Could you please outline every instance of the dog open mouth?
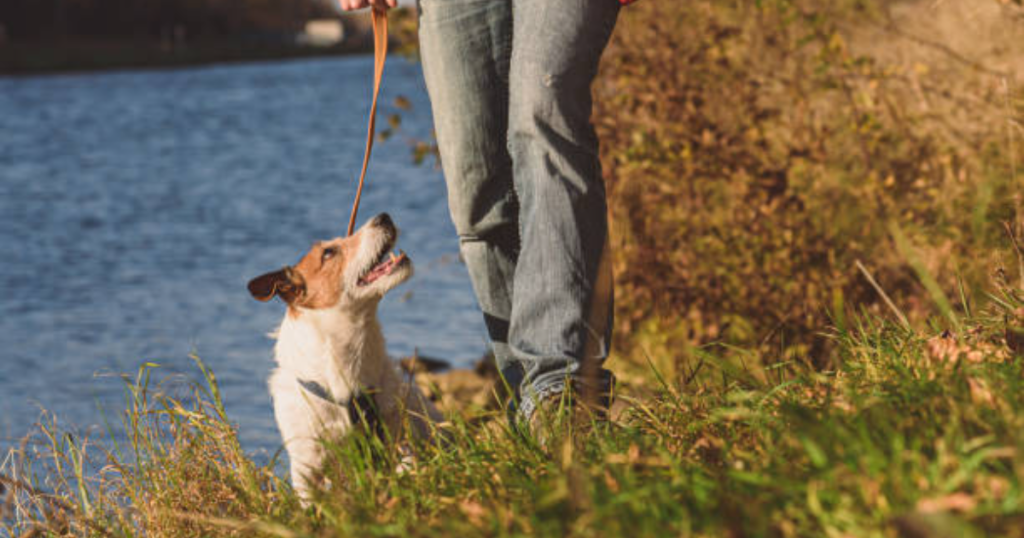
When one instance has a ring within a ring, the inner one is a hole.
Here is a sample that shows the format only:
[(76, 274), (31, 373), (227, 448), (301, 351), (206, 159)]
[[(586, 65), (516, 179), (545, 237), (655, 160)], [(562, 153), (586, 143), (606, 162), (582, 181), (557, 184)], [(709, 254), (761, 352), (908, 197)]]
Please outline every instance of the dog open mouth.
[(383, 250), (374, 263), (358, 280), (358, 286), (366, 286), (383, 277), (391, 274), (396, 269), (406, 263), (408, 259), (404, 251), (400, 250), (398, 255), (392, 253), (389, 246)]

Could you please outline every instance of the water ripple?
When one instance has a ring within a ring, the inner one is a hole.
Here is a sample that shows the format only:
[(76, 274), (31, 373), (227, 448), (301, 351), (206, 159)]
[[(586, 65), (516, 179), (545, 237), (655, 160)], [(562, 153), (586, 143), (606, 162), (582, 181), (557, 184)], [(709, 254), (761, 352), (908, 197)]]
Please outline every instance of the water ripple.
[[(58, 413), (62, 422), (85, 426), (101, 422), (100, 405), (109, 412), (121, 408), (121, 381), (115, 376), (94, 376), (98, 372), (133, 372), (146, 360), (161, 362), (167, 372), (196, 373), (187, 355), (194, 350), (218, 372), (229, 411), (238, 422), (245, 446), (272, 451), (279, 445), (264, 381), (271, 366), (271, 342), (265, 337), (282, 315), (283, 306), (256, 304), (244, 290), (248, 278), (295, 260), (312, 240), (343, 234), (361, 156), (371, 60), (364, 57), (170, 70), (0, 79), (0, 404), (0, 445), (29, 432), (41, 406)], [(448, 218), (442, 176), (432, 167), (411, 164), (408, 137), (428, 138), (431, 120), (418, 66), (396, 61), (389, 63), (382, 103), (404, 94), (415, 106), (403, 119), (404, 134), (377, 146), (361, 214), (365, 218), (387, 209), (403, 229), (401, 245), (417, 263), (417, 276), (382, 304), (382, 316), (392, 354), (407, 354), (415, 348), (465, 365), (484, 351), (485, 335), (463, 266), (457, 263), (457, 243)]]

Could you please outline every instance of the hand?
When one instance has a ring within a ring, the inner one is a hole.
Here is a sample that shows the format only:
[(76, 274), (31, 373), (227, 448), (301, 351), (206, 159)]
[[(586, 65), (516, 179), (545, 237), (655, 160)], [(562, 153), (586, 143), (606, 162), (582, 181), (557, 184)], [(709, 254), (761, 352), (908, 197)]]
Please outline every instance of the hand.
[(371, 6), (377, 9), (384, 11), (393, 7), (397, 7), (398, 0), (339, 0), (341, 9), (348, 11), (360, 9)]

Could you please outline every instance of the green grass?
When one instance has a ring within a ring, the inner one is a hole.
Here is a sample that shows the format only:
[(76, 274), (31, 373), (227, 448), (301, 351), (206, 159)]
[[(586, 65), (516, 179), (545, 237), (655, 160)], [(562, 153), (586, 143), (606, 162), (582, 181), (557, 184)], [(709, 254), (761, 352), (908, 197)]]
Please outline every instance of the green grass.
[(304, 510), (286, 482), (274, 473), (275, 461), (259, 465), (244, 453), (222, 404), (215, 377), (197, 358), (204, 380), (179, 399), (163, 393), (151, 382), (149, 365), (126, 383), (125, 442), (86, 440), (46, 427), (2, 468), (7, 495), (3, 530), (11, 535), (180, 536), (897, 536), (1021, 535), (1024, 521), (1021, 480), (1024, 469), (1024, 357), (1005, 346), (1005, 320), (1022, 306), (1020, 295), (1008, 292), (996, 298), (1003, 305), (982, 318), (964, 320), (965, 332), (943, 338), (868, 317), (853, 317), (852, 328), (834, 332), (839, 368), (820, 372), (795, 362), (779, 364), (727, 350), (703, 349), (699, 371), (668, 379), (650, 368), (630, 373), (621, 398), (632, 405), (623, 418), (599, 429), (579, 446), (556, 446), (548, 453), (496, 423), (471, 425), (454, 415), (449, 429), (451, 444), (441, 449), (426, 446), (411, 472), (396, 473), (389, 453), (360, 437), (330, 445), (333, 485)]
[[(199, 362), (202, 381), (183, 394), (170, 393), (150, 379), (149, 365), (125, 383), (124, 440), (83, 438), (50, 424), (0, 462), (3, 496), (0, 532), (13, 536), (740, 536), (1024, 536), (1024, 391), (1024, 254), (1019, 141), (1024, 99), (1010, 77), (1001, 78), (885, 29), (885, 10), (907, 4), (861, 1), (672, 2), (648, 0), (626, 8), (595, 88), (595, 120), (602, 141), (615, 248), (617, 347), (611, 365), (623, 381), (620, 399), (632, 404), (625, 416), (574, 446), (556, 446), (548, 453), (500, 425), (452, 416), (447, 447), (424, 447), (412, 472), (396, 473), (389, 452), (359, 437), (330, 445), (333, 486), (304, 509), (273, 462), (257, 463), (242, 450), (211, 373)], [(916, 35), (937, 36), (926, 23), (937, 9), (958, 9), (955, 2), (931, 3), (897, 22)]]

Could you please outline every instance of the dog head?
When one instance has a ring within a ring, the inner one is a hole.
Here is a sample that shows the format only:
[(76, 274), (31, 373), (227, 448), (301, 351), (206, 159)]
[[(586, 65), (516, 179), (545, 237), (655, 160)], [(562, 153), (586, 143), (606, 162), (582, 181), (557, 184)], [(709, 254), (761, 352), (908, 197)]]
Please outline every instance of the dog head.
[(350, 308), (376, 302), (388, 291), (408, 279), (413, 273), (411, 261), (403, 251), (398, 255), (391, 253), (399, 233), (388, 214), (379, 214), (352, 235), (315, 243), (296, 265), (262, 275), (250, 281), (248, 288), (253, 297), (264, 302), (279, 296), (289, 307), (311, 309)]

